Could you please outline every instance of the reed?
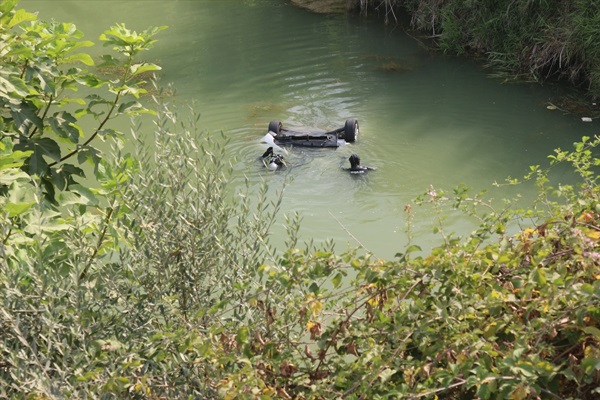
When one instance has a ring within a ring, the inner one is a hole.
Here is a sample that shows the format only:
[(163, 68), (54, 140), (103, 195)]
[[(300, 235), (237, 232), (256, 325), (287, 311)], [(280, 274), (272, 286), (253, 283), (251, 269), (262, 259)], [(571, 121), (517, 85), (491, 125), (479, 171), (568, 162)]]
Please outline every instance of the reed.
[(382, 11), (387, 22), (403, 13), (409, 14), (411, 27), (437, 40), (437, 44), (442, 51), (455, 54), (474, 54), (481, 57), (501, 76), (508, 79), (516, 78), (539, 81), (550, 79), (564, 79), (576, 86), (584, 88), (595, 98), (600, 96), (600, 11), (600, 4), (593, 0), (579, 0), (566, 2), (558, 0), (493, 0), (474, 1), (444, 0), (355, 0), (351, 2), (365, 13), (370, 9)]

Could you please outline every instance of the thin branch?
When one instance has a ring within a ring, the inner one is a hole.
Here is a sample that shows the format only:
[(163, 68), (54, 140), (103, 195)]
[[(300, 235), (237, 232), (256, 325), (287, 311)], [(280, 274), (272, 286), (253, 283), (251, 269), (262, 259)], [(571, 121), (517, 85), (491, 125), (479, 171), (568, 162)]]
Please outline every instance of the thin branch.
[[(45, 120), (45, 119), (54, 99), (53, 95), (50, 95), (49, 101), (45, 109), (41, 118), (42, 121)], [(37, 131), (38, 127), (36, 125), (35, 127), (29, 136), (29, 138), (32, 138)]]
[(460, 381), (441, 388), (436, 389), (426, 392), (415, 395), (409, 397), (410, 399), (414, 399), (431, 396), (431, 395), (444, 391), (457, 387), (464, 385), (466, 382), (466, 380), (460, 380)]
[[(108, 121), (117, 104), (122, 93), (122, 91), (119, 91), (116, 96), (114, 101), (109, 111), (104, 119), (100, 124), (95, 131), (85, 143), (81, 147), (87, 146), (90, 142), (94, 140), (99, 133), (99, 132)], [(59, 161), (52, 162), (47, 166), (51, 167), (57, 164), (66, 160), (74, 155), (79, 152), (79, 148), (77, 148), (72, 151), (66, 155), (62, 157)]]
[(99, 237), (93, 252), (90, 257), (86, 265), (80, 274), (79, 279), (80, 280), (84, 279), (87, 272), (93, 261), (97, 255), (100, 248), (104, 240), (108, 227), (108, 223), (113, 213), (114, 208), (110, 208), (108, 212), (104, 221), (104, 227)]

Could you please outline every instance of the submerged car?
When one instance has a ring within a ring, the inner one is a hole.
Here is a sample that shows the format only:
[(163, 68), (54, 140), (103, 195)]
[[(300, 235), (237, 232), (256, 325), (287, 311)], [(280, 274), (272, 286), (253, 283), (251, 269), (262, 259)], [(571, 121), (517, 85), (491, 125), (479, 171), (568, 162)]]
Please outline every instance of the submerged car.
[(268, 133), (272, 135), (274, 143), (281, 146), (321, 147), (339, 147), (343, 142), (352, 143), (357, 139), (359, 132), (359, 125), (357, 119), (348, 119), (343, 127), (328, 132), (314, 131), (309, 132), (303, 131), (298, 131), (284, 128), (280, 121), (274, 120), (269, 123)]

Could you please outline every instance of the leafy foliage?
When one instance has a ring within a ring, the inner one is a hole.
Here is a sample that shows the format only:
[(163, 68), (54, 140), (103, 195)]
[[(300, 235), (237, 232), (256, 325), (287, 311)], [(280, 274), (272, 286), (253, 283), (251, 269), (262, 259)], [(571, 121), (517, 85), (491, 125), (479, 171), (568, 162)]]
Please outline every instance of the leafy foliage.
[[(411, 243), (392, 261), (378, 260), (354, 250), (338, 256), (330, 246), (298, 248), (299, 215), (289, 218), (287, 249), (274, 253), (267, 238), (284, 192), (271, 196), (267, 184), (230, 193), (231, 166), (224, 156), (225, 139), (199, 130), (197, 115), (182, 119), (158, 89), (147, 109), (137, 101), (144, 89), (136, 78), (159, 67), (134, 61), (134, 56), (153, 45), (157, 27), (137, 34), (118, 24), (100, 38), (119, 55), (100, 58), (124, 73), (117, 82), (73, 66), (92, 61), (77, 50), (89, 46), (72, 24), (38, 22), (32, 13), (14, 9), (17, 1), (0, 2), (1, 56), (0, 221), (0, 396), (10, 398), (314, 398), (479, 398), (484, 399), (567, 398), (596, 399), (600, 385), (600, 198), (597, 171), (600, 161), (595, 154), (600, 138), (585, 138), (570, 151), (556, 150), (547, 169), (534, 165), (525, 179), (537, 183), (539, 198), (525, 210), (508, 201), (501, 207), (461, 185), (448, 195), (433, 187), (406, 207), (408, 238), (414, 213), (423, 208), (433, 208), (433, 229), (442, 242), (427, 255)], [(130, 144), (114, 139), (110, 152), (91, 147), (96, 137), (124, 138), (107, 124), (118, 115), (146, 116), (132, 127)], [(454, 208), (479, 221), (478, 228), (464, 238), (448, 232), (443, 220), (446, 209)], [(577, 177), (572, 184), (553, 184), (550, 173), (557, 164), (569, 164)], [(75, 179), (83, 174), (82, 162), (92, 163), (95, 183), (86, 187)], [(81, 84), (91, 94), (84, 98), (70, 97)], [(153, 121), (154, 143), (141, 138), (149, 137), (147, 112)], [(82, 118), (98, 121), (91, 131), (83, 129)]]
[[(374, 260), (351, 253), (339, 257), (328, 251), (310, 253), (289, 249), (275, 265), (263, 265), (260, 270), (262, 286), (250, 302), (256, 313), (240, 327), (239, 322), (231, 325), (223, 345), (230, 361), (225, 367), (227, 379), (219, 383), (220, 393), (226, 397), (262, 392), (263, 398), (415, 398), (439, 396), (446, 398), (594, 398), (598, 395), (600, 343), (600, 205), (595, 169), (600, 163), (591, 151), (600, 141), (586, 138), (571, 152), (558, 151), (551, 158), (551, 165), (568, 161), (581, 178), (581, 185), (549, 187), (548, 171), (535, 166), (526, 179), (535, 179), (541, 190), (536, 208), (526, 211), (496, 210), (480, 196), (469, 197), (467, 188), (458, 188), (451, 198), (431, 189), (406, 210), (411, 216), (418, 204), (438, 208), (448, 204), (482, 220), (479, 228), (463, 239), (444, 233), (443, 222), (434, 227), (445, 243), (426, 256), (414, 256), (420, 250), (413, 245), (395, 261)], [(507, 234), (506, 225), (530, 220), (532, 225), (520, 228), (516, 234)]]
[[(134, 79), (138, 73), (161, 69), (157, 65), (145, 63), (134, 63), (135, 56), (151, 47), (154, 42), (153, 36), (165, 27), (153, 28), (138, 34), (118, 25), (102, 34), (100, 40), (124, 57), (120, 60), (108, 55), (103, 57), (104, 61), (123, 66), (123, 74), (115, 80), (106, 80), (85, 69), (79, 68), (81, 64), (89, 67), (94, 65), (93, 57), (80, 51), (94, 43), (82, 39), (84, 34), (72, 23), (38, 22), (34, 14), (14, 9), (15, 1), (3, 2), (0, 19), (0, 33), (5, 51), (1, 52), (0, 95), (2, 139), (8, 139), (13, 142), (14, 151), (31, 152), (23, 167), (27, 173), (38, 178), (47, 200), (55, 202), (56, 190), (63, 190), (75, 183), (75, 177), (84, 175), (82, 169), (71, 161), (76, 154), (78, 165), (89, 160), (96, 168), (99, 161), (93, 142), (99, 136), (121, 136), (119, 132), (105, 129), (106, 123), (120, 115), (132, 116), (150, 112), (137, 101), (122, 101), (126, 96), (133, 95), (136, 99), (145, 92), (140, 81)], [(87, 135), (82, 128), (85, 116), (92, 116), (98, 123)], [(82, 87), (97, 90), (82, 98), (76, 95)], [(105, 86), (108, 91), (99, 91)]]

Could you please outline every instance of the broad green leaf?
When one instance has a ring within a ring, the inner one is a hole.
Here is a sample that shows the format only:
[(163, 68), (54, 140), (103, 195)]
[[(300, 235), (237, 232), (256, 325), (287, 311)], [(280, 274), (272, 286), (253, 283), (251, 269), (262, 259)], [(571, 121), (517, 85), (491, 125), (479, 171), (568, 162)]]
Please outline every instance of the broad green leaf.
[(108, 67), (121, 65), (121, 61), (111, 55), (103, 55), (99, 58), (101, 59), (101, 63), (96, 66), (99, 68)]
[(25, 161), (34, 151), (13, 151), (12, 153), (5, 155), (0, 155), (0, 170), (11, 168), (19, 168), (23, 165)]
[(114, 101), (107, 100), (100, 96), (95, 94), (91, 94), (93, 95), (89, 95), (85, 98), (88, 100), (88, 109), (90, 109), (95, 106), (100, 104), (101, 105), (112, 105)]
[(31, 47), (14, 44), (16, 45), (11, 46), (11, 48), (6, 54), (6, 56), (12, 57), (13, 56), (24, 56), (21, 58), (30, 59), (34, 57), (34, 51), (30, 48)]
[(37, 67), (32, 67), (27, 69), (28, 75), (28, 80), (31, 80), (34, 76), (38, 79), (41, 87), (44, 92), (48, 94), (55, 95), (56, 89), (55, 78), (56, 78), (55, 74), (47, 69), (43, 70)]
[(18, 169), (14, 168), (15, 169), (8, 169), (0, 171), (0, 184), (5, 185), (10, 185), (14, 182), (20, 180), (29, 180), (32, 178), (27, 173)]
[(143, 63), (141, 64), (134, 64), (130, 67), (130, 71), (132, 75), (133, 76), (146, 72), (151, 71), (155, 71), (163, 69), (159, 66), (155, 64), (147, 63)]
[[(82, 75), (76, 77), (77, 81), (81, 84), (87, 86), (91, 88), (99, 88), (103, 86), (105, 84), (109, 82), (107, 81), (102, 79), (95, 75), (92, 74)], [(99, 97), (96, 95), (92, 95), (97, 97)]]
[(129, 113), (133, 113), (137, 110), (138, 110), (144, 107), (137, 101), (131, 101), (133, 102), (122, 103), (120, 104), (118, 109), (118, 113), (123, 113), (127, 114)]
[(14, 14), (8, 23), (7, 26), (9, 29), (23, 22), (36, 20), (37, 18), (36, 14), (30, 13), (22, 9), (18, 9)]
[(586, 334), (593, 335), (596, 339), (600, 339), (600, 329), (597, 328), (592, 326), (589, 326), (584, 328), (584, 331)]
[(397, 370), (389, 368), (385, 368), (379, 375), (379, 379), (380, 378), (382, 382), (386, 382), (392, 376), (397, 372)]
[(590, 357), (586, 357), (581, 360), (581, 365), (586, 374), (592, 374), (596, 371), (600, 371), (600, 358)]
[(61, 111), (56, 113), (52, 116), (48, 118), (50, 125), (53, 130), (59, 137), (64, 138), (69, 140), (73, 143), (78, 143), (80, 138), (81, 134), (80, 130), (76, 124), (77, 120), (74, 116), (69, 113), (65, 111)]
[(82, 200), (81, 204), (92, 205), (99, 205), (99, 200), (90, 189), (86, 187), (79, 184), (75, 184), (70, 186), (70, 190), (74, 193), (78, 194)]
[(332, 281), (334, 288), (338, 288), (339, 287), (341, 283), (343, 278), (343, 274), (340, 272), (338, 272), (332, 279)]
[(13, 10), (16, 5), (20, 0), (3, 0), (1, 1), (0, 2), (0, 13), (4, 14), (8, 14), (9, 12)]
[(531, 272), (529, 277), (530, 281), (535, 283), (541, 286), (545, 285), (547, 281), (545, 271), (541, 268), (534, 268)]
[(28, 103), (21, 103), (20, 105), (11, 107), (11, 115), (13, 118), (16, 127), (23, 135), (27, 135), (33, 126), (37, 127), (41, 132), (43, 129), (43, 122), (36, 112), (37, 110), (32, 104)]
[[(79, 41), (75, 42), (72, 42), (71, 45), (68, 50), (69, 52), (72, 51), (79, 49), (83, 47), (92, 47), (94, 46), (94, 42), (90, 41)], [(81, 37), (83, 37), (83, 33), (82, 32), (77, 30), (77, 32), (79, 32), (81, 33)]]
[(58, 162), (60, 159), (61, 153), (59, 145), (53, 140), (49, 138), (35, 138), (15, 145), (15, 150), (21, 150), (25, 151), (32, 150), (33, 152), (29, 159), (28, 165), (30, 173), (41, 175), (45, 174), (47, 169), (48, 165), (44, 158), (44, 157), (48, 157), (52, 160)]
[(33, 150), (44, 155), (48, 157), (54, 161), (59, 161), (61, 157), (61, 151), (59, 145), (53, 140), (49, 138), (40, 138), (38, 139), (34, 139), (29, 142), (33, 144)]
[(82, 63), (89, 66), (93, 66), (94, 62), (92, 58), (89, 54), (83, 53), (78, 53), (68, 57), (63, 60), (64, 63), (80, 62)]
[(236, 337), (236, 341), (240, 344), (243, 344), (248, 342), (249, 334), (248, 328), (246, 327), (240, 327), (242, 328), (238, 329)]
[[(0, 72), (0, 94), (4, 93), (7, 95), (11, 95), (16, 96), (13, 98), (17, 98), (21, 99), (31, 94), (37, 94), (37, 91), (32, 89), (20, 78), (12, 74), (4, 74)], [(17, 103), (20, 104), (20, 101)]]
[(24, 213), (37, 203), (34, 201), (32, 202), (21, 202), (16, 204), (10, 202), (6, 204), (2, 207), (2, 212), (7, 213), (10, 218), (20, 215)]

